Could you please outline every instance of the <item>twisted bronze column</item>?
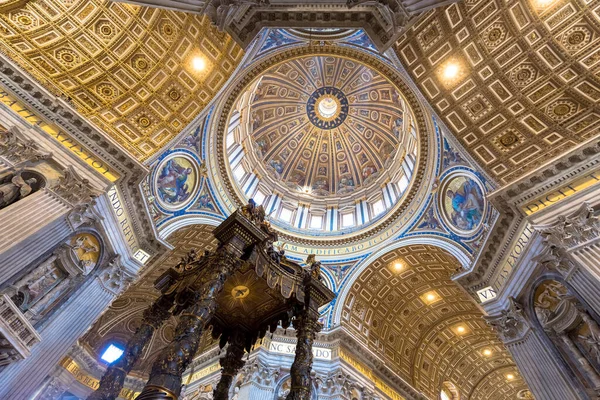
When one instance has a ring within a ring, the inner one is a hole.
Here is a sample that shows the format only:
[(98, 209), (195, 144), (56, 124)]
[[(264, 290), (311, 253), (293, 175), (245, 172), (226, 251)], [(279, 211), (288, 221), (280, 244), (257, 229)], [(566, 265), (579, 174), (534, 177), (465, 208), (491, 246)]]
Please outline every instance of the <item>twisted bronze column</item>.
[(305, 307), (293, 322), (294, 329), (296, 330), (297, 342), (294, 361), (292, 365), (290, 373), (291, 377), (291, 389), (285, 400), (310, 400), (312, 387), (311, 382), (311, 374), (313, 359), (312, 347), (316, 334), (320, 331), (322, 326), (318, 321), (319, 314), (318, 311), (310, 307)]
[(231, 338), (224, 357), (219, 361), (222, 367), (221, 378), (213, 394), (213, 400), (229, 400), (229, 392), (233, 379), (237, 374), (239, 370), (243, 367), (245, 363), (242, 358), (244, 354), (244, 347), (245, 341), (243, 336), (239, 333), (232, 338)]
[(98, 388), (88, 398), (88, 400), (113, 400), (117, 398), (124, 384), (125, 379), (139, 358), (144, 348), (150, 340), (155, 330), (161, 326), (163, 322), (171, 316), (170, 310), (173, 305), (173, 296), (162, 295), (149, 307), (144, 311), (141, 325), (129, 340), (122, 356), (112, 365), (106, 371), (101, 380)]
[(178, 399), (181, 391), (182, 374), (188, 366), (197, 352), (203, 329), (213, 316), (217, 307), (216, 297), (221, 291), (225, 281), (237, 267), (239, 259), (222, 247), (216, 253), (207, 267), (208, 269), (203, 277), (203, 283), (199, 290), (195, 293), (191, 303), (181, 314), (173, 341), (163, 350), (154, 363), (152, 369), (149, 380), (137, 400)]

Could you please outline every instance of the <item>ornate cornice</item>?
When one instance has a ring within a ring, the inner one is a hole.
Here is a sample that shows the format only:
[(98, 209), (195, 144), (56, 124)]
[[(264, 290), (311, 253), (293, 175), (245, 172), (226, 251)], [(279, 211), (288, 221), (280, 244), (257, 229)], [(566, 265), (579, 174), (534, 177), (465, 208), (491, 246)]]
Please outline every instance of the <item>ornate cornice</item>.
[(500, 210), (506, 210), (508, 207), (526, 203), (527, 201), (537, 197), (563, 184), (593, 168), (600, 165), (600, 141), (596, 138), (561, 156), (553, 160), (544, 166), (539, 168), (516, 182), (504, 187), (500, 190), (490, 195), (490, 201)]

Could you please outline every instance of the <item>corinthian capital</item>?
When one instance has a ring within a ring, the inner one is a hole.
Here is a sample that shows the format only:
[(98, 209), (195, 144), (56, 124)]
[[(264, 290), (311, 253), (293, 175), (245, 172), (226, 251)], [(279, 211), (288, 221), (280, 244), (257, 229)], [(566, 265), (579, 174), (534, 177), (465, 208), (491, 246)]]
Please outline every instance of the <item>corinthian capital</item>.
[(52, 154), (43, 150), (36, 141), (25, 138), (18, 128), (12, 127), (7, 130), (0, 130), (0, 156), (4, 157), (12, 163), (16, 165), (27, 161), (32, 162), (50, 158)]
[(552, 224), (546, 225), (535, 226), (536, 230), (540, 231), (544, 240), (547, 245), (567, 249), (583, 244), (600, 237), (600, 218), (594, 213), (594, 209), (587, 203), (583, 203), (577, 211), (568, 216), (559, 216), (556, 222)]
[(501, 311), (500, 315), (484, 317), (486, 321), (498, 334), (504, 343), (520, 339), (526, 331), (529, 326), (524, 317), (522, 307), (514, 298), (510, 297), (508, 309)]
[(72, 166), (70, 166), (65, 171), (63, 176), (59, 181), (57, 185), (51, 189), (65, 200), (74, 205), (92, 202), (94, 198), (98, 197), (101, 193), (93, 188), (88, 180), (80, 177)]
[(98, 277), (103, 287), (115, 294), (117, 294), (126, 289), (132, 283), (133, 279), (129, 274), (128, 275), (120, 262), (120, 256), (115, 256), (100, 273)]

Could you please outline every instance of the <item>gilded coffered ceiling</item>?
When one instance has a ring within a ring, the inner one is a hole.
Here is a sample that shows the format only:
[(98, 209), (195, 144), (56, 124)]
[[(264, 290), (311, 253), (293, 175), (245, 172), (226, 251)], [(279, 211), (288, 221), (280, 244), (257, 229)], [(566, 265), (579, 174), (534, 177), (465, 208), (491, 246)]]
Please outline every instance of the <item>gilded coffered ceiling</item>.
[(227, 34), (219, 32), (207, 19), (200, 16), (101, 0), (38, 0), (0, 2), (0, 49), (47, 88), (72, 104), (80, 114), (106, 132), (140, 161), (157, 152), (199, 113), (225, 83), (242, 58), (243, 52)]
[[(204, 225), (195, 225), (179, 230), (169, 237), (169, 242), (175, 246), (173, 250), (158, 258), (148, 265), (145, 275), (117, 299), (81, 340), (83, 344), (99, 357), (101, 353), (109, 342), (126, 343), (140, 325), (143, 312), (160, 293), (154, 288), (154, 282), (163, 272), (179, 263), (182, 257), (192, 249), (197, 249), (200, 253), (206, 250), (213, 250), (217, 243), (212, 234), (213, 227)], [(175, 317), (171, 317), (154, 335), (150, 343), (145, 349), (142, 357), (134, 369), (134, 374), (146, 378), (150, 372), (153, 360), (159, 353), (173, 338), (177, 321)], [(214, 342), (208, 333), (199, 347), (201, 351)]]
[(443, 382), (450, 382), (458, 388), (462, 398), (491, 399), (515, 399), (519, 391), (527, 388), (517, 372), (516, 366), (500, 340), (483, 319), (481, 312), (473, 301), (450, 277), (459, 265), (458, 261), (444, 251), (434, 246), (420, 245), (410, 245), (387, 253), (369, 265), (352, 285), (342, 312), (342, 324), (356, 334), (358, 338), (410, 384), (431, 398), (438, 398)]
[(427, 13), (396, 43), (395, 50), (407, 70), (437, 111), (473, 156), (495, 179), (504, 184), (514, 181), (555, 157), (598, 134), (600, 123), (600, 45), (600, 1), (534, 0), (466, 0)]

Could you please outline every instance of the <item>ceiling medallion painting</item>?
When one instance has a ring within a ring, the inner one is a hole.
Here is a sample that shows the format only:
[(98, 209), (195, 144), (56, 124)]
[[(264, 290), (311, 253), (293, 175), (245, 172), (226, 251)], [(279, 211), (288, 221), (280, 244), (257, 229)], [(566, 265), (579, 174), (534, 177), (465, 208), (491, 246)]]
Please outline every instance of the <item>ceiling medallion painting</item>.
[(189, 204), (197, 194), (201, 185), (201, 177), (197, 163), (190, 154), (182, 153), (174, 153), (162, 161), (154, 173), (154, 183), (155, 189), (160, 205), (169, 210), (173, 210), (182, 208)]
[(0, 50), (52, 92), (68, 102), (84, 117), (107, 133), (123, 147), (139, 160), (145, 159), (156, 152), (192, 121), (222, 87), (243, 57), (243, 52), (228, 35), (219, 31), (201, 16), (102, 0), (71, 0), (67, 1), (39, 0), (0, 2), (0, 21)]
[(462, 172), (452, 174), (443, 182), (439, 201), (441, 204), (442, 215), (446, 223), (457, 233), (461, 235), (466, 235), (471, 234), (479, 228), (484, 218), (486, 202), (483, 189), (478, 179), (471, 174)]
[(312, 124), (321, 129), (328, 130), (338, 127), (344, 122), (348, 114), (349, 105), (348, 100), (342, 91), (334, 87), (321, 87), (311, 94), (308, 100), (306, 108), (308, 117)]

